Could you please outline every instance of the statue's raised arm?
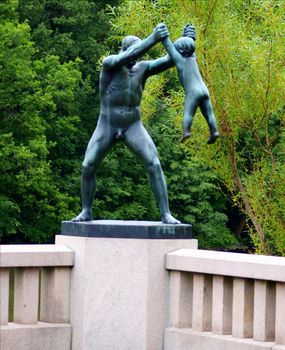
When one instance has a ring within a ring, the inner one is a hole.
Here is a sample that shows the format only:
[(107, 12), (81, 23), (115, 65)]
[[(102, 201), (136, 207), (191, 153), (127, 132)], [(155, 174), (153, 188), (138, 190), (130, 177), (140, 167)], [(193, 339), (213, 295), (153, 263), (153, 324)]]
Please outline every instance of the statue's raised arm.
[(152, 47), (158, 42), (162, 40), (169, 35), (167, 27), (164, 23), (159, 23), (156, 27), (151, 35), (146, 38), (142, 40), (135, 36), (126, 36), (122, 42), (122, 47), (120, 53), (116, 55), (112, 55), (107, 57), (103, 60), (103, 69), (113, 69), (127, 64), (133, 61), (135, 61), (144, 54)]
[(189, 37), (195, 41), (196, 41), (197, 35), (195, 29), (195, 28), (192, 24), (188, 23), (188, 25), (187, 23), (183, 29), (182, 36), (183, 37)]

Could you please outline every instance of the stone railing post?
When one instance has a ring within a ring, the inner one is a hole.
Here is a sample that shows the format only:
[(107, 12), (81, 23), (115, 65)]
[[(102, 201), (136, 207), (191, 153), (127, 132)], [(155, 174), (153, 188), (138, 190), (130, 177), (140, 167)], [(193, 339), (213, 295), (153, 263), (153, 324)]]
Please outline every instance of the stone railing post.
[(220, 276), (213, 276), (213, 300), (212, 323), (212, 329), (213, 333), (220, 334), (231, 334), (232, 330), (232, 312), (233, 302), (232, 304), (233, 298), (233, 282), (232, 278), (228, 277)]
[(188, 328), (192, 327), (193, 288), (193, 275), (189, 273), (185, 273), (178, 271), (170, 271), (170, 291), (169, 314), (169, 322), (171, 327), (184, 328)]
[(0, 325), (4, 325), (8, 324), (8, 315), (9, 295), (9, 269), (7, 268), (0, 268)]
[(181, 273), (172, 275), (170, 283), (174, 286), (170, 311), (168, 307), (169, 303), (169, 274), (165, 267), (165, 254), (181, 247), (197, 248), (197, 240), (191, 239), (191, 227), (187, 225), (169, 225), (158, 222), (129, 222), (100, 220), (87, 222), (62, 222), (62, 235), (56, 236), (56, 242), (70, 247), (75, 253), (75, 266), (71, 273), (71, 299), (70, 320), (73, 329), (72, 350), (163, 350), (163, 342), (164, 328), (168, 320), (169, 312), (173, 323), (187, 325), (191, 322), (185, 313), (186, 310), (191, 312), (191, 305), (184, 310), (188, 301), (186, 289), (191, 291), (191, 278)]
[(276, 314), (275, 331), (275, 335), (276, 343), (285, 346), (285, 283), (276, 283)]
[(70, 284), (70, 269), (65, 267), (57, 267), (53, 268), (47, 267), (41, 269), (41, 294), (40, 301), (41, 299), (40, 310), (40, 320), (44, 322), (59, 323), (65, 323), (69, 322), (69, 306)]
[(193, 276), (193, 304), (192, 325), (193, 329), (199, 331), (210, 331), (212, 327), (212, 276), (205, 274), (199, 274), (195, 273)]
[(14, 322), (17, 323), (29, 324), (33, 324), (37, 323), (38, 319), (39, 289), (39, 268), (26, 267), (28, 268), (15, 268), (15, 281), (14, 304)]
[(260, 341), (265, 341), (274, 340), (275, 336), (275, 299), (276, 292), (275, 283), (269, 281), (259, 280), (255, 280), (254, 287), (254, 311), (253, 334), (253, 338)]
[(232, 332), (232, 336), (239, 338), (248, 338), (252, 337), (253, 333), (253, 311), (254, 289), (253, 280), (246, 279), (242, 278), (234, 278), (233, 283), (233, 309)]

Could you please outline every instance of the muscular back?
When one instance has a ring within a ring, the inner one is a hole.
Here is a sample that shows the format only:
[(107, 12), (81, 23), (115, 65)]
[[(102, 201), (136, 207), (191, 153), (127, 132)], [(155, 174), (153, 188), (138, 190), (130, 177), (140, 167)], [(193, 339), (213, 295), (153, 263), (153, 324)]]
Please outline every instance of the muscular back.
[(178, 77), (183, 87), (185, 92), (187, 96), (197, 97), (208, 96), (209, 94), (208, 90), (203, 80), (198, 67), (195, 55), (190, 57), (181, 57), (180, 61), (177, 64)]

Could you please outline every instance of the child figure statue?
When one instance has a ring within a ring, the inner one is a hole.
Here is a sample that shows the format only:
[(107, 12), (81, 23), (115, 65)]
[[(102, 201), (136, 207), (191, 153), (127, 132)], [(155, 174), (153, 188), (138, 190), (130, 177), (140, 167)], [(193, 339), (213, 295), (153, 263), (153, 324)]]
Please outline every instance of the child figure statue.
[(179, 79), (184, 89), (185, 93), (183, 121), (183, 131), (181, 141), (182, 142), (189, 138), (194, 115), (199, 105), (202, 114), (206, 120), (210, 130), (210, 136), (207, 142), (209, 144), (214, 143), (219, 136), (216, 119), (214, 115), (209, 93), (208, 89), (205, 84), (202, 78), (196, 61), (195, 48), (195, 41), (191, 38), (187, 36), (187, 25), (183, 32), (183, 36), (177, 40), (173, 44), (167, 36), (162, 42), (170, 57), (175, 64), (178, 72)]

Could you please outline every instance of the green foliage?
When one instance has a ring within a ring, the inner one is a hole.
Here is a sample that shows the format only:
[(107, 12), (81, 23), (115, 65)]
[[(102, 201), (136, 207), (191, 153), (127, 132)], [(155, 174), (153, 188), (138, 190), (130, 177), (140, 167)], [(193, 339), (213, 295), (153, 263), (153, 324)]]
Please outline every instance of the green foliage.
[(2, 0), (0, 4), (0, 17), (1, 21), (4, 20), (13, 20), (17, 19), (17, 14), (15, 10), (18, 4), (18, 0)]
[[(152, 78), (147, 83), (142, 105), (143, 119), (158, 148), (168, 185), (171, 210), (182, 221), (192, 223), (201, 248), (234, 249), (239, 246), (238, 240), (227, 228), (227, 199), (246, 214), (248, 231), (257, 252), (285, 255), (285, 227), (284, 108), (285, 83), (284, 64), (284, 17), (285, 5), (283, 0), (259, 0), (248, 2), (237, 0), (211, 0), (196, 2), (185, 0), (160, 0), (156, 2), (147, 0), (104, 1), (86, 0), (4, 0), (0, 5), (0, 186), (0, 237), (5, 242), (48, 242), (59, 230), (60, 220), (72, 218), (79, 210), (80, 164), (88, 141), (94, 129), (99, 110), (98, 74), (102, 57), (107, 52), (116, 52), (119, 41), (127, 34), (134, 34), (143, 38), (150, 34), (157, 23), (166, 21), (173, 40), (180, 36), (185, 23), (192, 22), (196, 25), (198, 65), (210, 91), (222, 138), (210, 147), (206, 145), (208, 129), (199, 112), (195, 118), (192, 140), (186, 145), (179, 144), (184, 95), (174, 69)], [(118, 145), (102, 164), (98, 174), (98, 189), (94, 207), (95, 218), (159, 220), (159, 213), (143, 166), (124, 146)], [(145, 57), (155, 58), (165, 54), (163, 45), (156, 45)], [(111, 28), (108, 19), (113, 18)]]
[(18, 241), (44, 242), (50, 239), (58, 229), (58, 219), (71, 215), (69, 207), (74, 201), (68, 194), (64, 194), (60, 185), (64, 176), (70, 169), (70, 164), (66, 169), (55, 161), (51, 164), (50, 160), (54, 158), (67, 157), (72, 158), (79, 122), (75, 100), (79, 85), (83, 83), (76, 63), (59, 63), (58, 57), (50, 56), (33, 62), (33, 56), (35, 51), (31, 40), (29, 27), (27, 23), (20, 24), (16, 20), (12, 22), (7, 21), (0, 24), (0, 56), (1, 78), (0, 84), (1, 136), (0, 147), (1, 167), (1, 185), (0, 236), (17, 235), (6, 239)]
[[(94, 114), (98, 109), (97, 72), (96, 62), (106, 49), (104, 42), (107, 36), (108, 26), (106, 14), (101, 10), (105, 2), (80, 1), (76, 3), (67, 1), (19, 1), (19, 7), (15, 1), (10, 9), (10, 19), (6, 18), (1, 28), (1, 110), (1, 169), (4, 175), (1, 179), (1, 234), (5, 241), (47, 242), (58, 231), (59, 221), (74, 216), (79, 209), (79, 191), (80, 159), (95, 125)], [(166, 113), (161, 113), (161, 123), (152, 123), (152, 116), (158, 117), (157, 109), (166, 111), (164, 104), (159, 105), (160, 98), (165, 97), (164, 89), (156, 89), (166, 80), (164, 75), (153, 78), (148, 84), (143, 105), (143, 113), (150, 122), (148, 126), (161, 151), (161, 160), (168, 180), (170, 201), (175, 214), (183, 221), (194, 223), (195, 235), (199, 230), (199, 237), (203, 247), (233, 247), (238, 244), (226, 228), (225, 203), (218, 191), (216, 179), (200, 161), (194, 166), (188, 151), (180, 147), (174, 122), (170, 121), (172, 128), (164, 129)], [(159, 220), (159, 212), (151, 191), (148, 178), (142, 165), (124, 146), (118, 146), (103, 163), (98, 174), (98, 189), (94, 207), (95, 217), (102, 218)], [(209, 237), (215, 230), (221, 233), (211, 243)], [(175, 82), (169, 82), (168, 90), (176, 88)], [(208, 203), (212, 200), (217, 201), (214, 207)], [(182, 94), (175, 103), (181, 103)], [(177, 161), (181, 165), (176, 169)], [(99, 25), (94, 26), (95, 19)]]
[[(37, 53), (38, 57), (42, 57), (48, 54), (60, 56), (61, 63), (71, 60), (81, 57), (81, 68), (84, 78), (90, 75), (94, 83), (94, 88), (97, 88), (97, 78), (96, 67), (98, 59), (106, 50), (106, 41), (108, 37), (109, 25), (109, 19), (104, 10), (106, 5), (105, 1), (101, 1), (79, 0), (75, 1), (67, 0), (19, 0), (18, 12), (19, 10), (20, 21), (28, 21), (32, 29), (32, 40), (37, 44)], [(120, 1), (107, 1), (112, 6)]]
[[(226, 226), (227, 221), (226, 208), (226, 199), (220, 191), (217, 176), (188, 149), (180, 145), (176, 126), (172, 121), (168, 121), (168, 127), (164, 128), (165, 116), (163, 115), (146, 125), (154, 140), (157, 145), (161, 161), (167, 181), (171, 211), (180, 221), (193, 224), (194, 236), (199, 239), (199, 246), (206, 249), (223, 249), (230, 250), (240, 248), (240, 243)], [(123, 144), (117, 144), (114, 150), (109, 154), (100, 167), (97, 178), (98, 187), (95, 202), (93, 207), (96, 218), (135, 220), (160, 220), (160, 215), (144, 168), (136, 156), (129, 152)]]
[[(219, 150), (220, 157), (225, 160), (230, 171), (221, 173), (219, 168), (215, 167), (217, 172), (228, 187), (236, 204), (244, 210), (249, 220), (250, 233), (256, 248), (257, 252), (269, 254), (285, 254), (284, 236), (285, 230), (285, 220), (283, 210), (285, 201), (284, 158), (280, 152), (285, 146), (283, 137), (285, 117), (284, 110), (285, 77), (284, 66), (284, 14), (285, 6), (283, 1), (257, 1), (248, 6), (238, 2), (232, 10), (228, 25), (228, 29), (221, 32), (217, 29), (222, 25), (217, 15), (211, 26), (216, 33), (211, 44), (211, 58), (207, 58), (207, 71), (212, 83), (216, 104), (216, 109), (220, 115), (220, 125), (224, 135)], [(216, 46), (223, 47), (223, 55), (219, 52), (213, 52)], [(235, 27), (242, 27), (243, 31), (235, 33)], [(217, 12), (223, 10), (218, 7)]]
[[(192, 141), (186, 146), (198, 161), (210, 167), (218, 179), (227, 188), (230, 200), (244, 212), (247, 218), (248, 228), (257, 253), (285, 255), (285, 231), (284, 206), (285, 202), (284, 159), (284, 110), (285, 80), (284, 65), (285, 42), (284, 38), (285, 26), (284, 17), (285, 5), (284, 1), (259, 0), (248, 2), (238, 0), (232, 1), (224, 0), (220, 1), (210, 0), (199, 2), (161, 0), (155, 3), (146, 0), (134, 1), (128, 0), (114, 14), (115, 37), (120, 38), (131, 31), (138, 36), (145, 37), (159, 21), (164, 20), (168, 26), (173, 40), (181, 35), (182, 28), (188, 21), (195, 24), (198, 36), (196, 51), (201, 72), (210, 90), (215, 112), (220, 125), (221, 139), (213, 146), (206, 148), (203, 144), (206, 138), (207, 129), (204, 121), (197, 112), (193, 129)], [(176, 123), (180, 124), (183, 105), (183, 94), (173, 73), (167, 73), (161, 81), (156, 81), (156, 87), (150, 85), (151, 97), (144, 105), (145, 118), (149, 118), (156, 113), (152, 102), (160, 97), (168, 108), (167, 112)], [(163, 46), (155, 48), (153, 57), (164, 54)], [(165, 91), (166, 86), (171, 88), (169, 95), (161, 96), (161, 91)], [(143, 25), (139, 18), (144, 18)]]
[(167, 180), (171, 210), (176, 217), (183, 222), (192, 224), (194, 237), (198, 239), (200, 248), (209, 249), (215, 249), (234, 250), (241, 247), (241, 243), (227, 227), (228, 218), (226, 214), (226, 205), (227, 201), (220, 188), (220, 184), (217, 177), (207, 164), (196, 156), (192, 149), (179, 143), (180, 131), (173, 120), (166, 119), (165, 113), (162, 113), (159, 119), (155, 118), (151, 123), (150, 131), (153, 135), (159, 151), (161, 160)]
[(160, 220), (160, 215), (151, 190), (146, 172), (139, 160), (122, 144), (117, 144), (113, 151), (107, 157), (102, 164), (98, 172), (97, 181), (97, 191), (94, 206), (94, 215), (99, 218), (139, 220)]
[[(1, 72), (0, 87), (0, 127), (1, 131), (0, 148), (1, 165), (0, 194), (0, 237), (5, 242), (48, 242), (59, 230), (60, 220), (71, 218), (79, 210), (80, 204), (79, 191), (80, 165), (88, 140), (94, 129), (98, 112), (98, 96), (97, 61), (106, 50), (106, 42), (109, 26), (104, 1), (79, 0), (75, 2), (70, 0), (61, 1), (53, 0), (7, 0), (0, 3), (0, 68)], [(109, 2), (112, 6), (119, 2), (115, 0)]]

